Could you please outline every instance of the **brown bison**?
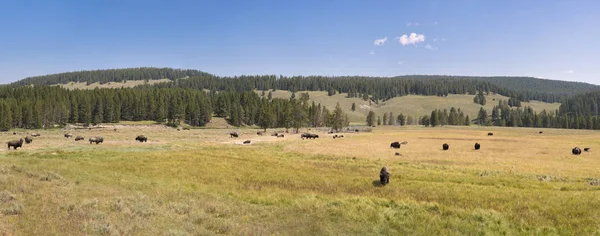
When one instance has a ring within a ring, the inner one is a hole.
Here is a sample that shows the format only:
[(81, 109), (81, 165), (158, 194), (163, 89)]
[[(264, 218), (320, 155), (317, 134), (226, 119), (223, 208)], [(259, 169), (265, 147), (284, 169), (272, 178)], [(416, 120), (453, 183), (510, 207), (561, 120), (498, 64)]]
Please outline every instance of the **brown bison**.
[(490, 132), (486, 135), (491, 136), (493, 136), (493, 134), (494, 133)]
[(147, 137), (143, 135), (138, 135), (135, 139), (136, 141), (143, 142), (147, 142)]
[(235, 138), (239, 137), (239, 134), (236, 132), (230, 132), (230, 138), (236, 137)]
[(316, 134), (307, 133), (303, 133), (301, 136), (302, 139), (315, 139), (320, 137)]
[(262, 136), (263, 134), (263, 132), (262, 131), (259, 131), (258, 130), (257, 135)]
[(576, 155), (580, 155), (582, 151), (581, 150), (579, 147), (576, 147), (572, 149), (572, 154)]
[(541, 134), (544, 132), (542, 131), (537, 132), (540, 134)]
[(585, 152), (589, 152), (590, 150), (590, 148), (584, 148), (584, 149)]
[(31, 136), (35, 137), (39, 137), (41, 135), (38, 133), (32, 133)]
[(389, 180), (390, 174), (386, 166), (384, 166), (380, 171), (380, 183), (384, 186), (389, 183)]
[(279, 134), (278, 133), (277, 138), (284, 138), (284, 134)]
[(91, 144), (93, 143), (98, 144), (103, 142), (103, 137), (93, 137), (89, 138), (90, 145)]
[(14, 140), (7, 142), (9, 151), (10, 149), (11, 145), (15, 150), (20, 147), (22, 147), (23, 141), (23, 139), (19, 139), (21, 140)]
[(449, 145), (446, 143), (444, 143), (442, 147), (444, 151), (445, 150), (448, 150), (449, 149)]
[(333, 136), (333, 139), (339, 138), (343, 138), (345, 136), (341, 135), (337, 135), (337, 134)]
[(84, 139), (84, 137), (82, 136), (76, 136), (75, 141), (85, 140)]
[(28, 136), (25, 137), (25, 141), (28, 145), (29, 144), (33, 141), (32, 137)]
[(70, 133), (68, 133), (63, 135), (65, 136), (63, 137), (67, 138), (71, 138), (73, 135)]
[(251, 142), (251, 140), (247, 140), (242, 142), (244, 143), (242, 144), (250, 144)]
[(480, 144), (479, 143), (475, 143), (474, 148), (476, 149), (474, 150), (479, 150), (480, 148)]
[(183, 130), (190, 130), (190, 128), (183, 128)]
[(396, 141), (397, 142), (394, 142), (390, 144), (390, 148), (393, 148), (398, 149), (402, 146), (401, 145), (400, 143)]

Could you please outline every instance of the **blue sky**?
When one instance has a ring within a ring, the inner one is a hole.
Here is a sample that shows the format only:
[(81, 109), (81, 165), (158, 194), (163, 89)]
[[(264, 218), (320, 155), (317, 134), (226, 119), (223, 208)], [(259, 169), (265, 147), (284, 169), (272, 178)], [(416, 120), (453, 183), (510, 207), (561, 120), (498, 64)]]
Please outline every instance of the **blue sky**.
[(487, 1), (482, 0), (402, 1), (380, 0), (349, 1), (327, 0), (228, 1), (222, 0), (192, 1), (74, 0), (54, 1), (4, 0), (0, 9), (0, 83), (8, 83), (29, 76), (79, 70), (149, 66), (197, 69), (214, 74), (226, 76), (248, 74), (305, 75), (349, 75), (390, 76), (412, 74), (477, 75), (517, 75), (600, 84), (600, 47), (595, 44), (600, 37), (600, 1), (564, 0)]

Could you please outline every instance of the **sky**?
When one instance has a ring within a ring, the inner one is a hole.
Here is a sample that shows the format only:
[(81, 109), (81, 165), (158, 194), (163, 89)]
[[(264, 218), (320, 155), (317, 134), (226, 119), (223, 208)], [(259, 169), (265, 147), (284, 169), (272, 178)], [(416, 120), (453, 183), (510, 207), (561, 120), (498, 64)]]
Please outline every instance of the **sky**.
[(525, 76), (600, 84), (600, 46), (596, 45), (600, 36), (600, 0), (427, 0), (419, 1), (365, 0), (361, 1), (339, 0), (242, 0), (238, 1), (216, 0), (173, 0), (169, 1), (145, 0), (37, 0), (3, 0), (0, 9), (0, 85), (31, 76), (81, 70), (138, 67), (168, 67), (199, 70), (223, 76), (270, 74), (277, 75), (343, 75), (388, 76), (422, 74), (486, 76)]

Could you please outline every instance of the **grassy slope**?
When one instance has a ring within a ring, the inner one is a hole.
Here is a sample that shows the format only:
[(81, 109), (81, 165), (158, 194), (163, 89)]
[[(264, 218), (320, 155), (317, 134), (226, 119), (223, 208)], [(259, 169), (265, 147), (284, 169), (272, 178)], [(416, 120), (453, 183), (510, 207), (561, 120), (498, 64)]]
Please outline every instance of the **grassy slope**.
[[(453, 106), (462, 110), (472, 118), (475, 118), (481, 106), (474, 103), (472, 95), (450, 95), (446, 97), (428, 96), (417, 96), (413, 95), (393, 98), (378, 105), (373, 103), (369, 107), (369, 102), (358, 98), (346, 98), (346, 94), (337, 94), (333, 96), (327, 96), (327, 92), (314, 91), (309, 93), (311, 100), (326, 106), (332, 111), (338, 101), (342, 107), (349, 116), (352, 122), (365, 122), (365, 117), (371, 109), (378, 115), (383, 115), (383, 113), (392, 111), (396, 117), (401, 113), (408, 115), (412, 115), (416, 117), (430, 114), (433, 109), (448, 109)], [(561, 105), (558, 102), (553, 104), (535, 101), (527, 103), (522, 103), (522, 106), (530, 106), (538, 112), (544, 109), (554, 111)], [(484, 106), (491, 115), (491, 110), (495, 104), (497, 106), (499, 99), (508, 100), (508, 98), (500, 95), (490, 95), (486, 96), (487, 104)], [(291, 92), (283, 90), (278, 90), (271, 95), (276, 98), (290, 98)], [(355, 112), (350, 111), (352, 103), (356, 103), (357, 108)], [(298, 97), (301, 92), (296, 92)]]
[(147, 82), (144, 80), (129, 80), (126, 82), (113, 82), (102, 84), (97, 83), (93, 83), (88, 85), (84, 82), (73, 82), (66, 84), (57, 85), (67, 89), (84, 89), (107, 88), (118, 88), (125, 87), (123, 88), (135, 87), (135, 86), (148, 84), (149, 85), (166, 82), (172, 81), (168, 79), (160, 79), (158, 80), (150, 80)]
[[(537, 135), (537, 130), (524, 128), (464, 127), (376, 129), (374, 133), (347, 134), (344, 139), (333, 140), (323, 133), (319, 140), (301, 141), (297, 135), (288, 135), (283, 139), (252, 135), (256, 130), (244, 130), (241, 139), (229, 139), (224, 130), (202, 130), (178, 131), (168, 128), (136, 128), (113, 130), (75, 131), (74, 135), (103, 135), (106, 142), (97, 146), (62, 138), (61, 131), (40, 131), (42, 135), (24, 149), (16, 151), (0, 149), (0, 210), (5, 213), (17, 213), (0, 217), (0, 232), (19, 235), (66, 234), (184, 235), (189, 234), (291, 234), (295, 235), (354, 234), (430, 235), (435, 234), (526, 234), (564, 234), (589, 235), (600, 233), (598, 186), (590, 186), (588, 178), (599, 178), (597, 169), (600, 159), (591, 152), (578, 156), (570, 155), (570, 148), (576, 145), (600, 149), (600, 134), (593, 131), (561, 130), (545, 129), (542, 135)], [(382, 188), (377, 184), (378, 172), (386, 164), (392, 172), (391, 184)], [(135, 143), (132, 137), (141, 133), (149, 135), (149, 143)], [(388, 149), (389, 141), (409, 141), (399, 150)], [(449, 152), (440, 151), (443, 142), (451, 144)], [(482, 150), (472, 151), (473, 142), (482, 143)], [(14, 139), (12, 134), (1, 133), (0, 140)], [(246, 139), (254, 140), (254, 145), (236, 145)], [(496, 133), (491, 138), (485, 134), (489, 131)], [(402, 156), (394, 156), (393, 152), (400, 152)]]

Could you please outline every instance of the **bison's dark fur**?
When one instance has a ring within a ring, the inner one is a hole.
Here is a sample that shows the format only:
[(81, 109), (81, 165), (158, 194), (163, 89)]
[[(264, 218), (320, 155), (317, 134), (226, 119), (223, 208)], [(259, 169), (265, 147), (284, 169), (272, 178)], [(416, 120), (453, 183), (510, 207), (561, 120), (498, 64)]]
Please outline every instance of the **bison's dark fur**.
[(263, 132), (259, 131), (258, 130), (257, 135), (262, 136), (263, 134)]
[(94, 143), (98, 144), (103, 142), (103, 137), (93, 137), (89, 138), (89, 140), (90, 144)]
[(28, 136), (25, 137), (25, 142), (28, 144), (32, 142), (33, 141), (32, 137)]
[(577, 155), (581, 154), (582, 151), (581, 150), (579, 147), (576, 147), (572, 149), (572, 154)]
[(76, 136), (75, 141), (85, 140), (84, 139), (84, 137), (82, 136)]
[(13, 132), (13, 135), (17, 135), (17, 133), (15, 132)]
[(22, 147), (23, 141), (23, 139), (19, 139), (21, 140), (14, 140), (7, 142), (9, 151), (10, 149), (11, 145), (15, 150), (20, 147)]
[(301, 136), (302, 139), (315, 139), (320, 137), (316, 134), (307, 133), (303, 133)]
[(231, 132), (230, 135), (231, 138), (235, 137), (235, 138), (239, 137), (239, 134), (236, 132)]
[(190, 128), (183, 128), (183, 130), (190, 130)]
[(71, 138), (73, 135), (69, 133), (68, 134), (64, 134), (64, 137), (67, 138)]
[(342, 138), (345, 136), (341, 135), (337, 135), (337, 134), (333, 136), (334, 139), (338, 138)]
[(278, 133), (277, 138), (284, 138), (284, 134), (279, 134)]
[(359, 130), (357, 129), (355, 129), (355, 132), (359, 132)]
[(446, 143), (444, 143), (442, 147), (443, 147), (443, 150), (448, 150), (449, 149), (449, 145)]
[(544, 131), (539, 131), (539, 134), (542, 134), (543, 132)]
[(479, 150), (480, 148), (480, 144), (479, 143), (475, 143), (474, 148), (476, 149), (474, 150)]
[(396, 141), (396, 142), (391, 143), (390, 146), (392, 148), (398, 149), (402, 146), (401, 145), (400, 143)]
[(584, 148), (584, 149), (585, 152), (589, 152), (590, 150), (590, 148)]
[(401, 154), (397, 152), (396, 151), (395, 156), (401, 156)]
[(147, 142), (147, 137), (143, 135), (138, 135), (135, 139), (136, 141), (143, 142)]
[(490, 132), (489, 131), (488, 136), (493, 136), (493, 134), (494, 133)]
[(384, 166), (381, 170), (380, 173), (380, 183), (385, 186), (385, 185), (389, 183), (389, 180), (390, 174), (387, 168), (387, 167)]
[(249, 140), (245, 140), (247, 141), (243, 141), (243, 144), (249, 144), (252, 142)]

